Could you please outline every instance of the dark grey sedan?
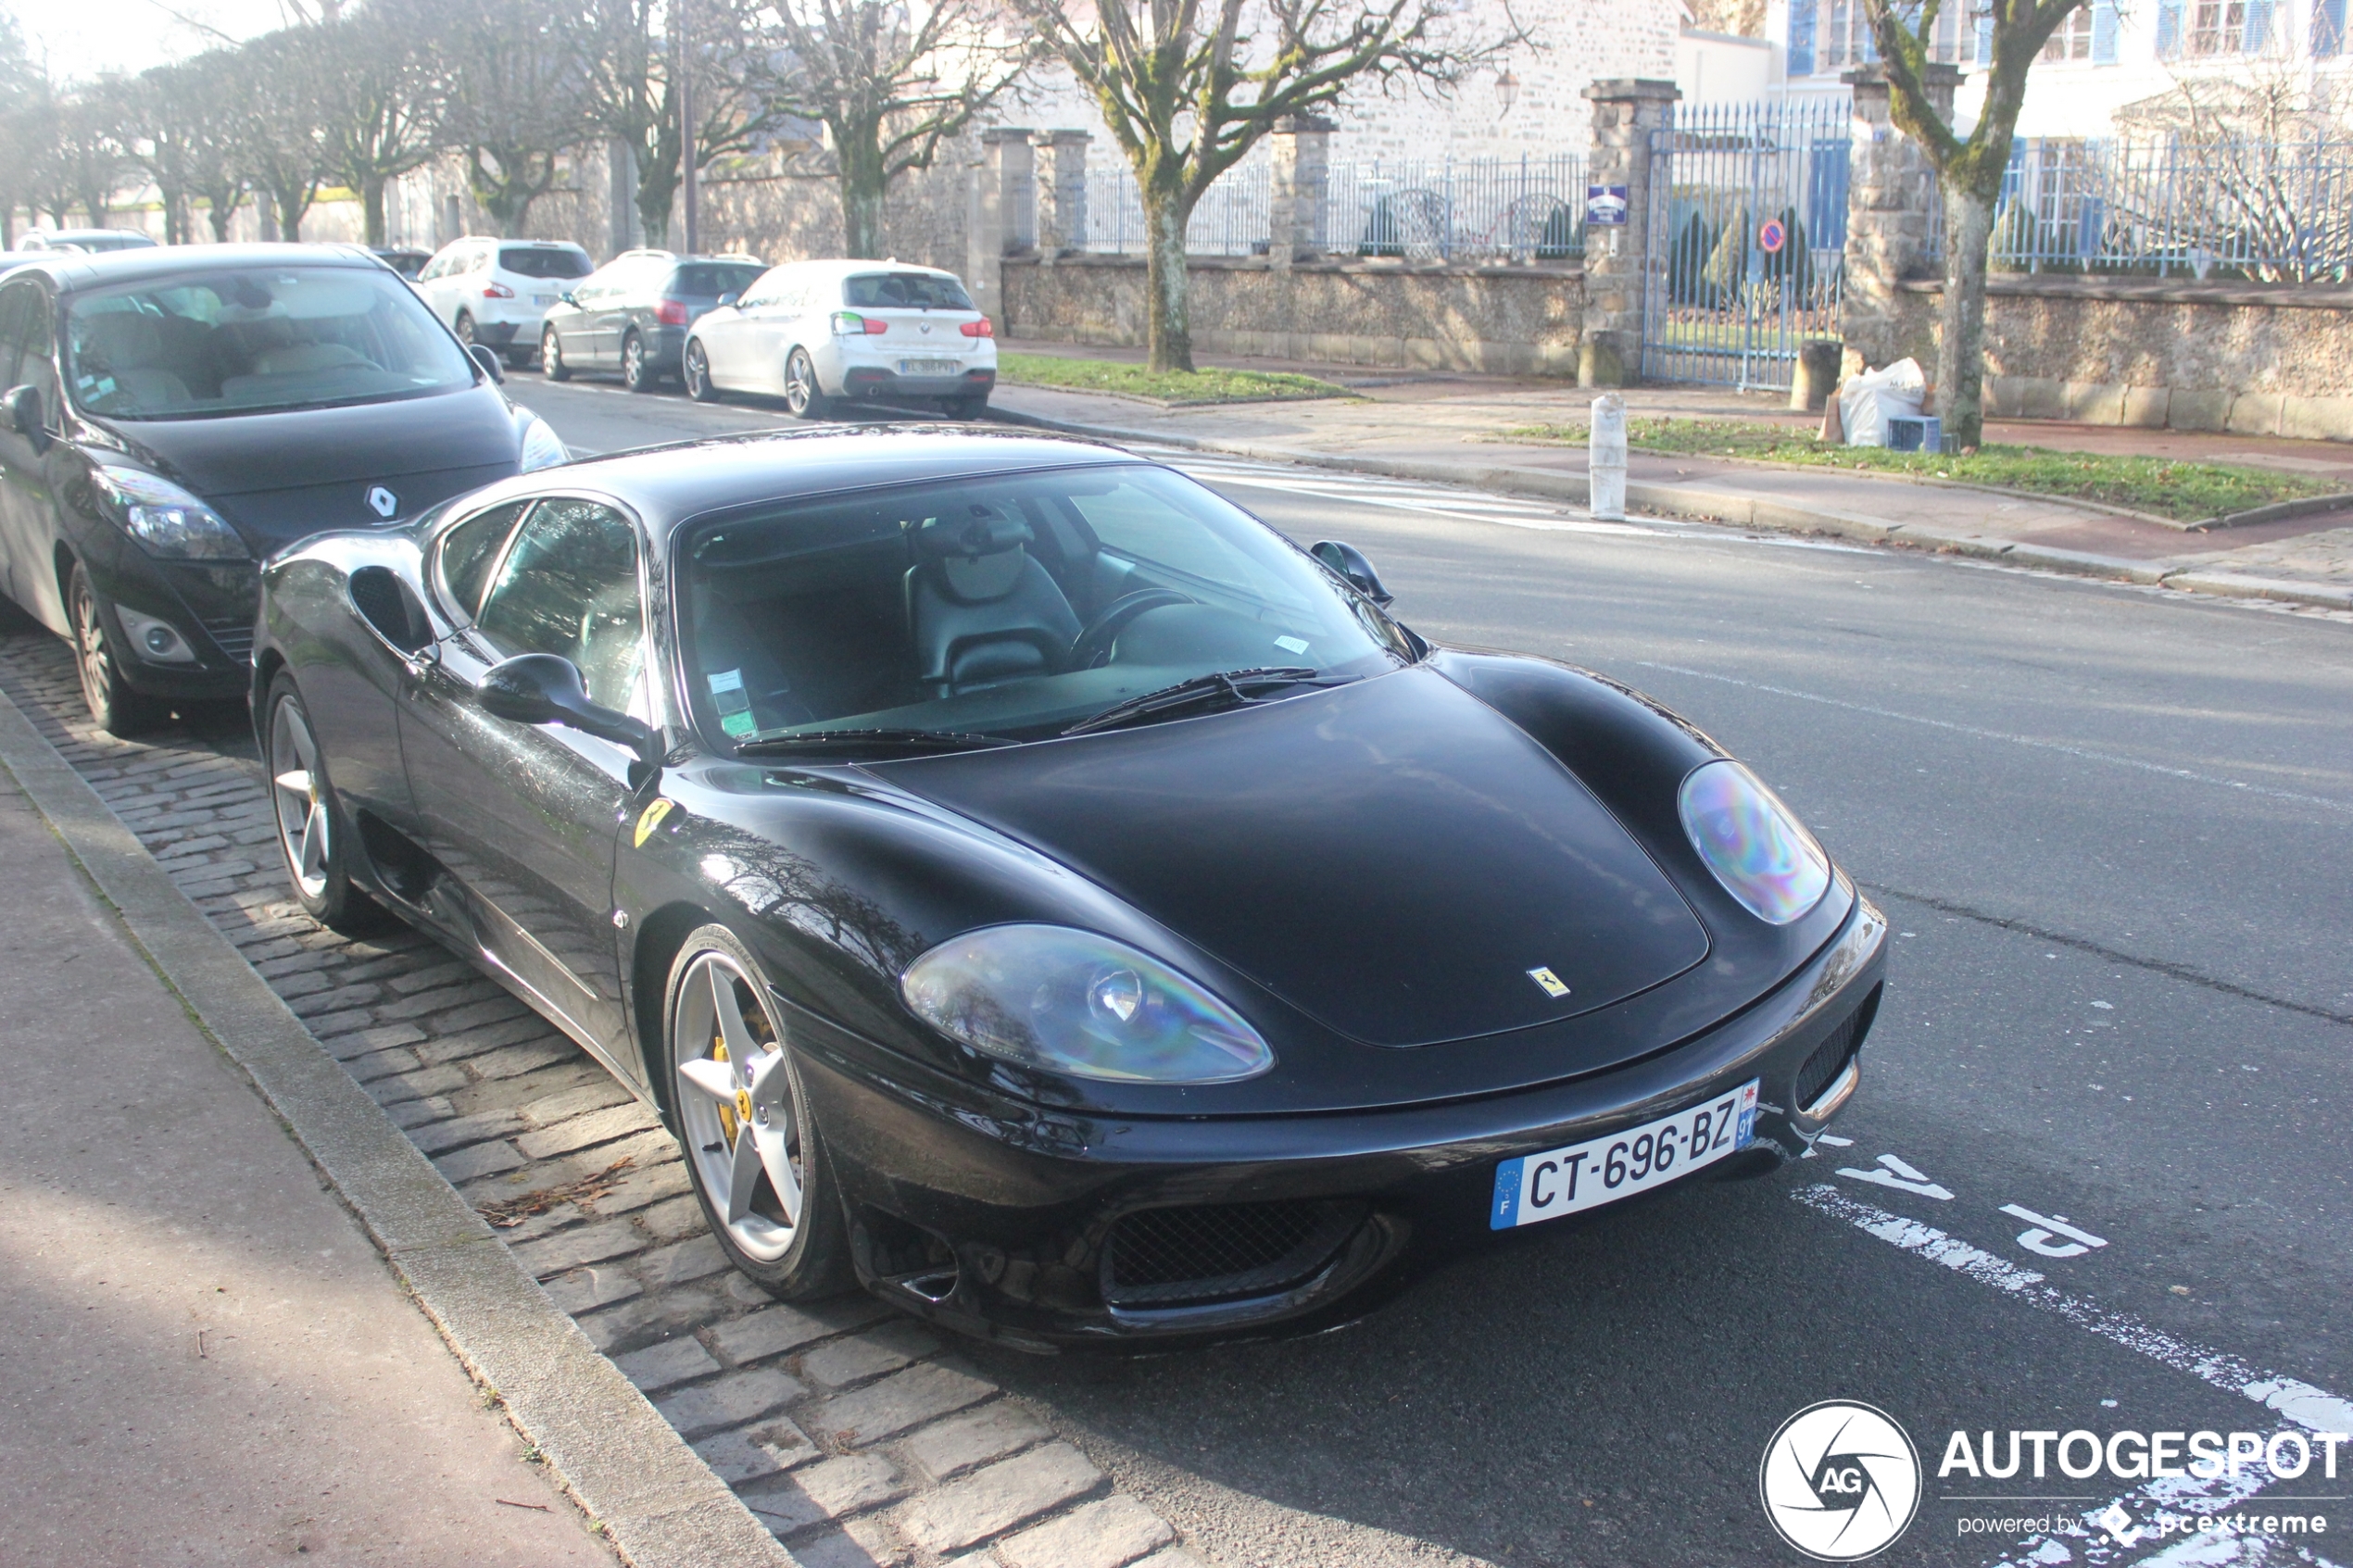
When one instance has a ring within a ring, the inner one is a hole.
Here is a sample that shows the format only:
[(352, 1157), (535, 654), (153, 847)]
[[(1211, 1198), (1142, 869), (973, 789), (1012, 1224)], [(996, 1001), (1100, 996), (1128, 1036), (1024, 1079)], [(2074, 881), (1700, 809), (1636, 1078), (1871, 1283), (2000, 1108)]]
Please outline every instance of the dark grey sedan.
[(629, 391), (647, 392), (681, 370), (681, 354), (688, 327), (708, 311), (737, 296), (767, 270), (763, 262), (749, 257), (682, 257), (661, 249), (626, 251), (573, 286), (547, 314), (541, 336), (542, 368), (550, 380), (566, 381), (575, 372), (617, 372)]

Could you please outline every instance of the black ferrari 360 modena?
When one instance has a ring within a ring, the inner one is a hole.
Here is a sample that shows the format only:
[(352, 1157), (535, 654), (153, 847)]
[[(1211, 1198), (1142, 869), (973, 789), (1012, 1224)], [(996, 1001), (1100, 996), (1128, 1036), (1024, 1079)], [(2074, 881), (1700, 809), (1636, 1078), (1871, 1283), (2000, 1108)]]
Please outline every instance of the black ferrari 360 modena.
[(461, 949), (570, 1034), (667, 1119), (725, 1251), (751, 1279), (789, 1298), (858, 1283), (916, 1314), (1018, 1346), (1149, 1341), (1333, 1320), (1438, 1256), (1686, 1180), (1758, 1173), (1800, 1154), (1852, 1092), (1882, 980), (1884, 922), (1768, 789), (1690, 724), (1611, 680), (1541, 659), (1433, 646), (1390, 616), (1373, 568), (1345, 545), (1302, 550), (1190, 479), (1107, 446), (964, 431), (838, 428), (661, 447), (518, 476), (445, 505), (404, 528), (320, 535), (266, 566), (252, 697), (290, 872), (305, 907), (332, 925), (391, 909)]

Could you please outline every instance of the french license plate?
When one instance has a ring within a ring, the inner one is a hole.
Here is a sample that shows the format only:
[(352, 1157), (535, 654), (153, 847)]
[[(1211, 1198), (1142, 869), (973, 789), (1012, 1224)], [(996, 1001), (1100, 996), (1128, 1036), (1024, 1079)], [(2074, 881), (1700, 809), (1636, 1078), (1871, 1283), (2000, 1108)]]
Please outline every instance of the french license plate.
[(534, 295), (532, 298), (534, 305), (540, 307), (550, 307), (557, 303), (557, 295)]
[(1595, 1140), (1505, 1160), (1497, 1169), (1490, 1228), (1515, 1228), (1603, 1206), (1666, 1183), (1736, 1152), (1752, 1142), (1760, 1080), (1743, 1085), (1663, 1119)]
[(954, 359), (926, 358), (911, 358), (899, 361), (899, 374), (912, 376), (940, 376), (960, 374), (963, 368), (962, 362)]

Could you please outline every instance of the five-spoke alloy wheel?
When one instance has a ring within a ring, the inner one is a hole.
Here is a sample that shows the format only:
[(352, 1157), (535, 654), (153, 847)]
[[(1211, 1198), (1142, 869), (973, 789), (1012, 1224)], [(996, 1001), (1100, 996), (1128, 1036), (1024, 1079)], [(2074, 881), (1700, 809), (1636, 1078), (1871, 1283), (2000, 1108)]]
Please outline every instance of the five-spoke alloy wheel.
[(132, 689), (127, 682), (102, 603), (82, 567), (76, 561), (68, 577), (68, 605), (81, 687), (91, 715), (99, 727), (117, 735), (131, 736), (159, 722), (166, 713), (162, 704)]
[(798, 418), (819, 420), (827, 418), (831, 410), (831, 400), (824, 394), (811, 358), (805, 349), (794, 348), (787, 359), (785, 382), (785, 398), (788, 410)]
[(796, 1299), (836, 1290), (846, 1280), (843, 1217), (814, 1122), (755, 960), (730, 931), (713, 924), (693, 933), (673, 962), (668, 996), (672, 1106), (693, 1184), (721, 1244), (739, 1268), (774, 1295)]
[(568, 381), (572, 372), (563, 360), (559, 334), (554, 327), (549, 326), (543, 332), (541, 343), (541, 365), (543, 372), (548, 380), (558, 382)]
[(713, 402), (718, 400), (719, 391), (711, 381), (706, 348), (699, 340), (690, 340), (685, 346), (682, 360), (682, 374), (686, 391), (694, 401)]
[(271, 795), (279, 840), (296, 897), (306, 911), (325, 926), (354, 935), (377, 930), (386, 923), (384, 911), (348, 878), (348, 825), (325, 770), (324, 759), (301, 697), (290, 675), (281, 671), (270, 687), (265, 729)]

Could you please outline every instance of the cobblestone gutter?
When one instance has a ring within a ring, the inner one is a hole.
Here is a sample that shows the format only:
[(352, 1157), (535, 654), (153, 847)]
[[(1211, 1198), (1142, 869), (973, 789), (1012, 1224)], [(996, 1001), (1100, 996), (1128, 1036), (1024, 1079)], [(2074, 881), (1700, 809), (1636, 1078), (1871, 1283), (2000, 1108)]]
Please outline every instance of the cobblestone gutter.
[(516, 1258), (798, 1558), (812, 1568), (890, 1568), (953, 1562), (974, 1568), (1200, 1568), (1206, 1561), (1176, 1540), (1173, 1529), (916, 1323), (860, 1295), (799, 1308), (774, 1302), (728, 1268), (696, 1204), (675, 1146), (656, 1117), (567, 1038), (462, 960), (413, 930), (359, 941), (320, 929), (289, 900), (254, 746), (232, 713), (205, 727), (126, 743), (89, 725), (66, 646), (44, 633), (0, 636), (0, 685), (107, 804), (189, 897), (479, 1213), (502, 1231)]

